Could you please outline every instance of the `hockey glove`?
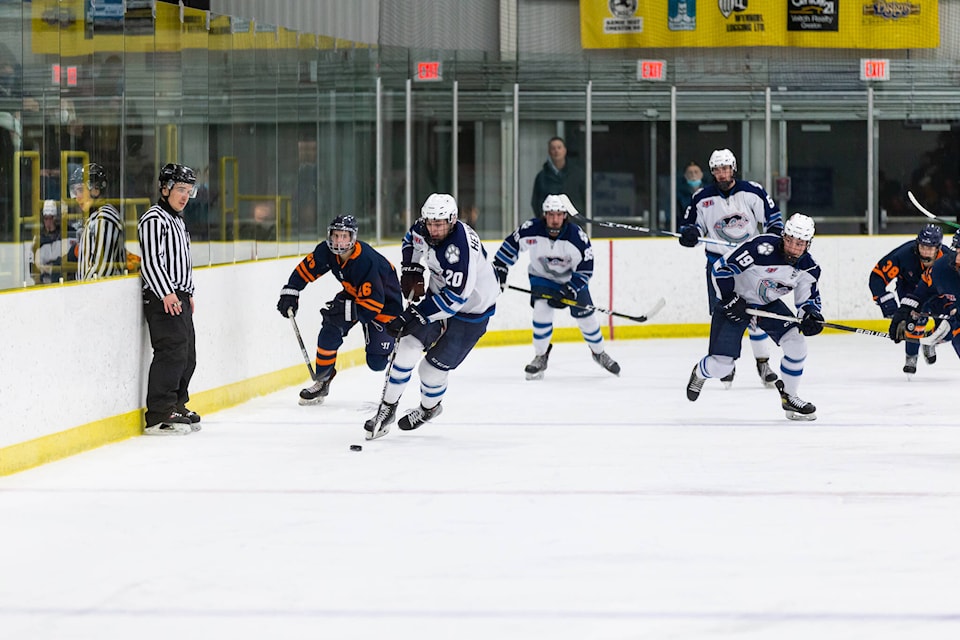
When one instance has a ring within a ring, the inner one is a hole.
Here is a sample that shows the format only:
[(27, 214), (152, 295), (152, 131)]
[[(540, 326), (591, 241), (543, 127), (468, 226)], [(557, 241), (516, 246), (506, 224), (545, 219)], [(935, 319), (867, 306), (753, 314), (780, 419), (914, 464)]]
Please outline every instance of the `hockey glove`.
[(505, 291), (508, 273), (508, 269), (507, 265), (497, 260), (493, 260), (492, 266), (500, 284), (501, 291)]
[(298, 303), (299, 291), (286, 288), (282, 290), (277, 306), (277, 308), (281, 315), (285, 317), (295, 316), (298, 310)]
[(812, 309), (806, 311), (800, 322), (799, 331), (805, 336), (813, 336), (819, 334), (823, 329), (824, 318), (820, 312)]
[(906, 338), (906, 334), (915, 331), (916, 327), (916, 323), (913, 319), (913, 314), (919, 307), (919, 301), (911, 296), (905, 296), (901, 302), (899, 307), (892, 317), (889, 332), (891, 339), (897, 344)]
[(386, 331), (395, 338), (399, 338), (410, 333), (416, 326), (423, 326), (427, 324), (427, 320), (415, 306), (410, 306), (404, 311), (389, 322), (385, 326)]
[(552, 294), (547, 303), (552, 307), (560, 309), (571, 306), (563, 302), (564, 299), (574, 303), (577, 300), (578, 292), (571, 284), (567, 283), (556, 293)]
[(401, 267), (401, 287), (404, 298), (416, 302), (422, 299), (425, 294), (424, 267), (419, 264), (403, 264)]
[(685, 225), (680, 228), (679, 242), (682, 246), (689, 247), (695, 247), (697, 244), (700, 237), (700, 232), (696, 225)]
[(898, 307), (895, 292), (889, 292), (877, 299), (877, 303), (880, 308), (884, 318), (892, 318), (896, 312)]
[(731, 322), (735, 324), (740, 324), (746, 322), (749, 317), (747, 313), (747, 302), (738, 295), (733, 293), (733, 296), (727, 299), (721, 300), (720, 304), (720, 308), (725, 317)]

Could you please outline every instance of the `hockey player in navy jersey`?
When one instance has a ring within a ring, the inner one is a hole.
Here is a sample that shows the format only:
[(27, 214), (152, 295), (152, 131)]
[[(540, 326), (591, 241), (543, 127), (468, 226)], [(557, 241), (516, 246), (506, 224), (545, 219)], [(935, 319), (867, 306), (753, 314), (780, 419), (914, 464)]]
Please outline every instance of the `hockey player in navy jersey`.
[(328, 227), (326, 241), (321, 243), (296, 266), (282, 290), (277, 307), (283, 317), (297, 313), (300, 292), (310, 283), (329, 272), (342, 284), (342, 290), (320, 310), (323, 319), (317, 342), (315, 381), (313, 385), (300, 391), (299, 404), (306, 405), (322, 403), (329, 393), (330, 384), (336, 374), (337, 352), (349, 331), (358, 323), (363, 326), (367, 366), (374, 371), (383, 371), (387, 366), (389, 357), (394, 348), (394, 338), (386, 330), (386, 324), (402, 312), (401, 290), (395, 267), (370, 245), (357, 239), (358, 225), (354, 215), (344, 215), (335, 217)]
[[(533, 342), (535, 358), (524, 368), (527, 380), (542, 379), (552, 347), (553, 319), (555, 310), (567, 307), (577, 323), (595, 362), (614, 375), (620, 375), (620, 366), (605, 352), (599, 320), (592, 309), (584, 308), (594, 305), (587, 285), (593, 274), (594, 262), (592, 246), (585, 232), (569, 218), (577, 213), (567, 195), (547, 195), (542, 205), (544, 217), (527, 220), (503, 241), (494, 258), (493, 265), (501, 285), (505, 287), (509, 268), (514, 265), (522, 251), (529, 251), (530, 257), (528, 271), (533, 312)], [(577, 307), (564, 304), (563, 299), (577, 302)]]
[(930, 302), (939, 299), (937, 307), (940, 311), (949, 316), (947, 320), (950, 329), (949, 338), (956, 353), (960, 357), (960, 314), (957, 310), (957, 301), (960, 297), (960, 229), (953, 236), (951, 246), (933, 264), (929, 273), (929, 281), (926, 277), (920, 281), (914, 292), (903, 297), (899, 307), (891, 319), (890, 335), (894, 342), (899, 342), (917, 332), (917, 327), (926, 324), (926, 316), (923, 310)]
[[(921, 229), (916, 238), (900, 245), (882, 257), (874, 267), (869, 276), (868, 284), (875, 302), (880, 308), (884, 318), (892, 318), (905, 296), (914, 292), (921, 280), (929, 281), (929, 271), (933, 264), (949, 248), (942, 244), (943, 230), (935, 224), (927, 224)], [(916, 373), (920, 344), (914, 340), (905, 343), (906, 360), (902, 371), (910, 376)], [(942, 313), (943, 299), (938, 296), (930, 299), (925, 308), (934, 314)], [(924, 360), (929, 364), (936, 362), (936, 353), (934, 345), (923, 345)], [(919, 339), (923, 334), (923, 326), (918, 332), (907, 337)], [(892, 291), (890, 284), (895, 283)]]
[[(366, 422), (367, 440), (383, 436), (395, 418), (398, 403), (419, 360), (420, 405), (398, 420), (400, 430), (413, 430), (440, 414), (450, 371), (459, 366), (485, 332), (501, 290), (477, 233), (458, 219), (458, 205), (452, 195), (435, 193), (428, 197), (421, 209), (421, 217), (407, 232), (402, 242), (401, 282), (404, 296), (415, 302), (387, 325), (387, 330), (400, 339), (393, 363), (387, 374), (387, 380), (377, 414)], [(424, 262), (429, 274), (429, 284), (424, 286)]]
[(690, 401), (697, 400), (707, 378), (722, 378), (730, 373), (741, 352), (742, 334), (752, 316), (746, 312), (748, 308), (760, 309), (781, 315), (793, 315), (781, 298), (792, 292), (799, 322), (790, 322), (756, 316), (759, 325), (784, 351), (780, 369), (783, 379), (775, 382), (787, 418), (795, 420), (816, 420), (816, 406), (799, 398), (797, 393), (807, 353), (806, 337), (822, 332), (824, 321), (818, 287), (820, 268), (808, 251), (815, 231), (813, 219), (797, 212), (787, 221), (781, 236), (774, 234), (763, 234), (745, 242), (715, 262), (712, 274), (712, 289), (719, 301), (712, 318), (708, 354), (694, 366), (685, 390)]
[[(782, 216), (778, 207), (761, 185), (755, 182), (736, 179), (737, 163), (735, 155), (728, 149), (717, 149), (709, 157), (709, 168), (715, 180), (695, 193), (680, 222), (680, 245), (694, 248), (702, 237), (738, 244), (762, 233), (780, 234), (783, 228)], [(766, 386), (773, 386), (778, 378), (769, 365), (770, 349), (766, 333), (753, 321), (748, 324), (747, 329), (759, 376)], [(705, 243), (708, 302), (709, 312), (713, 315), (717, 302), (710, 285), (711, 271), (715, 263), (726, 251), (722, 245)], [(723, 381), (729, 387), (736, 371), (732, 369)]]

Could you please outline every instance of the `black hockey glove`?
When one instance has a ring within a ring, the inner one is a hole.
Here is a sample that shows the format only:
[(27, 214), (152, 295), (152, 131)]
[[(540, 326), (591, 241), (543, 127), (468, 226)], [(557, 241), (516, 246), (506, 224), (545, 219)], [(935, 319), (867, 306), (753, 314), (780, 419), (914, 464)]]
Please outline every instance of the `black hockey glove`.
[(680, 228), (679, 242), (682, 246), (689, 247), (695, 247), (697, 244), (700, 237), (700, 232), (696, 225), (685, 225)]
[(892, 318), (898, 308), (895, 293), (889, 292), (877, 299), (877, 303), (880, 308), (884, 318)]
[(286, 288), (282, 290), (277, 306), (278, 310), (282, 316), (287, 317), (295, 316), (298, 310), (298, 300), (299, 292), (294, 289), (288, 289)]
[(919, 307), (919, 301), (911, 296), (905, 296), (901, 302), (899, 307), (892, 317), (889, 331), (890, 337), (896, 344), (905, 339), (907, 333), (915, 331), (916, 327), (916, 323), (913, 318), (913, 314)]
[(548, 304), (552, 307), (560, 309), (570, 306), (562, 301), (564, 299), (574, 303), (577, 300), (578, 292), (571, 284), (567, 283), (555, 294), (551, 294), (551, 298), (548, 300)]
[(427, 325), (428, 321), (415, 306), (410, 306), (404, 311), (392, 320), (386, 324), (385, 329), (389, 334), (396, 338), (409, 334), (414, 327)]
[(424, 267), (419, 264), (402, 264), (401, 269), (401, 286), (403, 297), (414, 302), (421, 300), (425, 294)]
[(501, 291), (505, 291), (508, 273), (508, 269), (507, 265), (495, 259), (492, 264), (492, 265), (500, 284)]
[(749, 317), (747, 313), (747, 302), (738, 295), (733, 293), (732, 297), (720, 301), (720, 308), (725, 317), (733, 323), (738, 324), (746, 322)]
[(800, 332), (805, 336), (813, 336), (819, 334), (823, 329), (824, 318), (820, 312), (812, 309), (807, 310), (800, 322)]

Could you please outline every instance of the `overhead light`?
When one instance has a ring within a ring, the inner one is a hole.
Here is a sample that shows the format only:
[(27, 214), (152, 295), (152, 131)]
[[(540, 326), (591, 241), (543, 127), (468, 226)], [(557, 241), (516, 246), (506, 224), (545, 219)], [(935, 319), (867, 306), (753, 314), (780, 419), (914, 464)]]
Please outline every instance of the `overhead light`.
[(818, 123), (802, 123), (801, 126), (801, 132), (830, 132), (832, 128), (830, 124)]

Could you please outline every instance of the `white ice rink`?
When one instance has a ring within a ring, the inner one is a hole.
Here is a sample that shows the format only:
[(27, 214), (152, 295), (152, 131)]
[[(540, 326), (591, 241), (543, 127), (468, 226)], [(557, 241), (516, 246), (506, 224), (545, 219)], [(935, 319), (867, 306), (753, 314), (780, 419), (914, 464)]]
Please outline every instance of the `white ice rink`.
[[(696, 404), (683, 395), (690, 369), (706, 350), (707, 339), (610, 341), (607, 349), (624, 367), (616, 379), (592, 363), (584, 343), (557, 343), (544, 381), (526, 382), (521, 371), (533, 355), (530, 346), (478, 349), (451, 378), (443, 415), (415, 432), (392, 431), (380, 441), (362, 441), (363, 405), (379, 398), (383, 376), (357, 367), (339, 373), (325, 406), (298, 407), (296, 387), (205, 417), (202, 432), (185, 438), (136, 438), (0, 479), (0, 636), (5, 640), (212, 638), (227, 639), (672, 639), (955, 639), (960, 637), (960, 432), (957, 399), (960, 362), (949, 345), (909, 383), (901, 372), (903, 349), (879, 338), (847, 334), (813, 337), (800, 396), (818, 405), (818, 422), (786, 421), (776, 392), (760, 386), (747, 345), (733, 390), (710, 380)], [(401, 399), (401, 413), (419, 401), (415, 383)]]

